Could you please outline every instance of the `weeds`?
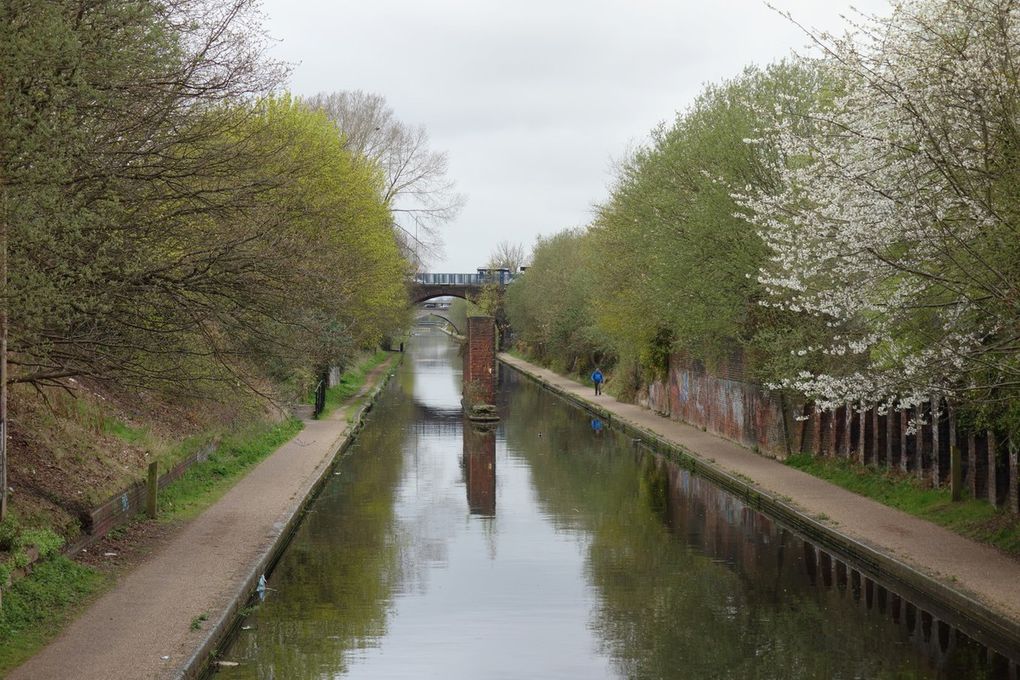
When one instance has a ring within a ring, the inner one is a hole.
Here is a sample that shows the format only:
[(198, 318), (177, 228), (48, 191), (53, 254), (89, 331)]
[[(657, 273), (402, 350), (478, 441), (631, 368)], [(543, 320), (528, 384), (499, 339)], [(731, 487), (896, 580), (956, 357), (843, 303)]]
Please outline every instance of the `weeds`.
[(20, 580), (4, 591), (3, 605), (0, 609), (0, 675), (21, 663), (58, 632), (104, 584), (104, 578), (92, 569), (78, 564), (62, 556), (57, 556), (38, 565), (30, 576)]

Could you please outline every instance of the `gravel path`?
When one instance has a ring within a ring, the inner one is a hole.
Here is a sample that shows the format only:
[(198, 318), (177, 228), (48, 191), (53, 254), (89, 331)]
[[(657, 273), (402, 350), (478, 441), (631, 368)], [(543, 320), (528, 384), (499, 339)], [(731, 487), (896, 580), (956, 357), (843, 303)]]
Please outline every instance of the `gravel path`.
[(607, 395), (595, 396), (592, 388), (512, 356), (501, 353), (500, 360), (538, 378), (553, 387), (581, 398), (639, 427), (653, 432), (679, 445), (697, 457), (713, 463), (724, 470), (753, 480), (755, 485), (774, 495), (794, 499), (791, 504), (811, 518), (826, 517), (825, 524), (836, 531), (900, 561), (943, 584), (978, 601), (1016, 624), (1020, 622), (1020, 561), (986, 545), (978, 543), (931, 523), (866, 498), (751, 451), (735, 443), (691, 426), (662, 417), (637, 405), (622, 403)]
[[(211, 507), (172, 536), (145, 561), (124, 577), (48, 646), (8, 676), (12, 680), (106, 680), (179, 677), (182, 667), (244, 592), (253, 570), (264, 560), (352, 430), (353, 408), (340, 408), (327, 419), (306, 421), (304, 429), (253, 469)], [(359, 396), (378, 385), (393, 360), (373, 370)]]

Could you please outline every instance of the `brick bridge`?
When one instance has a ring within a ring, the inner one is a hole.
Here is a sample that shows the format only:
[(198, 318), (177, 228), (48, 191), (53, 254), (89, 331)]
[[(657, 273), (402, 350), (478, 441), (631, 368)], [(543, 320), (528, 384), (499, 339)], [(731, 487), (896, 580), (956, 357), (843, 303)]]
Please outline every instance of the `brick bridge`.
[(476, 301), (485, 286), (494, 285), (501, 291), (514, 278), (508, 269), (493, 269), (479, 268), (476, 273), (420, 273), (415, 276), (410, 292), (412, 303), (417, 304), (436, 297), (451, 296)]

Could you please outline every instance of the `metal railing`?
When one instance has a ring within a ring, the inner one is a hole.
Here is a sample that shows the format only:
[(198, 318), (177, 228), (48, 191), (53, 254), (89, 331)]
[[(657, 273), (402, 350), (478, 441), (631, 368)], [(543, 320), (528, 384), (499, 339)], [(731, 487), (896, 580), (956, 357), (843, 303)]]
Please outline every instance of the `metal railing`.
[(423, 285), (477, 286), (492, 284), (503, 286), (507, 285), (515, 276), (507, 269), (479, 269), (477, 273), (420, 273), (415, 275), (415, 283)]

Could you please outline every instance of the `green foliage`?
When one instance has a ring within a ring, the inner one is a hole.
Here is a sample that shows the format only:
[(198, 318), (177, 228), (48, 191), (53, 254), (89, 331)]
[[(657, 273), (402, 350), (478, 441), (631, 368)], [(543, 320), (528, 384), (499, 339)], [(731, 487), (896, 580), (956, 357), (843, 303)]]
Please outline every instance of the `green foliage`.
[[(0, 227), (9, 247), (9, 281), (4, 300), (9, 315), (12, 380), (40, 385), (57, 384), (64, 378), (86, 376), (117, 386), (220, 398), (223, 385), (252, 385), (265, 375), (280, 383), (348, 359), (404, 323), (406, 264), (398, 249), (380, 168), (347, 149), (335, 123), (286, 96), (266, 97), (277, 85), (280, 70), (260, 60), (259, 38), (247, 0), (236, 0), (221, 12), (209, 12), (202, 0), (183, 0), (164, 7), (149, 3), (80, 3), (19, 0), (0, 6), (0, 162)], [(131, 439), (134, 434), (113, 424), (111, 434)]]
[(583, 372), (596, 363), (611, 364), (614, 355), (605, 335), (595, 322), (599, 307), (606, 301), (593, 296), (593, 278), (597, 269), (606, 265), (600, 254), (591, 250), (585, 231), (568, 230), (551, 237), (539, 239), (534, 247), (531, 267), (508, 286), (506, 293), (506, 310), (518, 342), (541, 360), (554, 363), (558, 367), (569, 372)]
[(28, 577), (20, 580), (3, 593), (3, 605), (0, 609), (0, 674), (24, 661), (55, 635), (104, 583), (103, 577), (91, 569), (80, 565), (62, 556), (41, 562)]
[(517, 336), (535, 356), (572, 372), (620, 358), (627, 374), (615, 389), (626, 395), (636, 392), (635, 381), (664, 377), (671, 353), (683, 352), (712, 364), (738, 351), (746, 354), (759, 378), (768, 379), (774, 371), (789, 369), (789, 335), (814, 332), (794, 316), (768, 312), (759, 306), (761, 291), (755, 277), (768, 252), (752, 226), (741, 217), (732, 193), (750, 185), (767, 188), (775, 182), (772, 169), (762, 160), (761, 145), (750, 146), (745, 140), (758, 137), (780, 103), (787, 107), (805, 104), (818, 95), (818, 77), (808, 64), (781, 64), (762, 69), (750, 68), (734, 80), (707, 87), (688, 111), (679, 114), (673, 125), (654, 129), (649, 144), (637, 150), (621, 167), (611, 195), (586, 231), (566, 231), (536, 244), (530, 269), (508, 290), (508, 312)]
[(390, 353), (383, 351), (379, 351), (362, 361), (353, 367), (342, 373), (338, 384), (327, 389), (325, 406), (320, 418), (325, 418), (336, 408), (355, 395), (365, 384), (367, 375), (370, 371), (383, 363), (390, 357)]

